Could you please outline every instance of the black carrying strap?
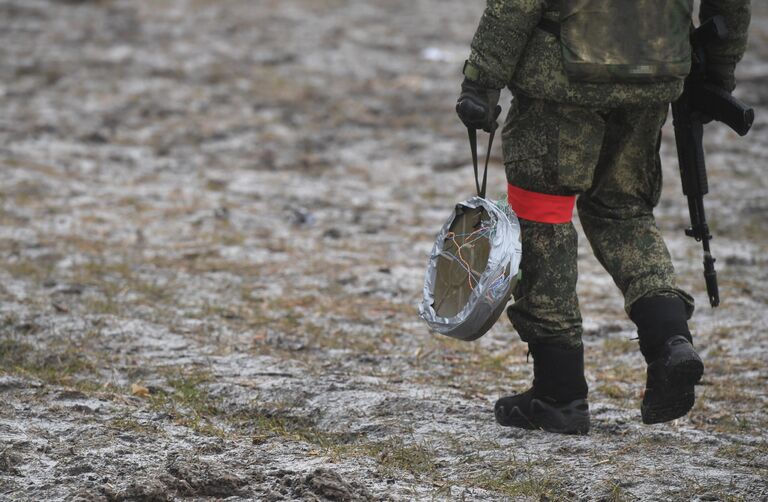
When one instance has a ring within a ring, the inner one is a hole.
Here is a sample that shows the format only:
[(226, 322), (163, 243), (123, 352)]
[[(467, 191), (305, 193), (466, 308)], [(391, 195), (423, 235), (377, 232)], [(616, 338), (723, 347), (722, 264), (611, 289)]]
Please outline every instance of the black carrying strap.
[(472, 128), (468, 128), (468, 133), (473, 163), (477, 194), (480, 198), (485, 198), (486, 194), (487, 180), (487, 174), (491, 151), (492, 146), (494, 139), (496, 127), (494, 127), (489, 134), (489, 139), (485, 162), (482, 185), (480, 184), (479, 177), (479, 172), (477, 146), (477, 130)]
[(547, 18), (542, 18), (538, 24), (538, 28), (551, 34), (557, 38), (560, 38), (561, 34), (561, 27), (559, 22), (551, 20)]

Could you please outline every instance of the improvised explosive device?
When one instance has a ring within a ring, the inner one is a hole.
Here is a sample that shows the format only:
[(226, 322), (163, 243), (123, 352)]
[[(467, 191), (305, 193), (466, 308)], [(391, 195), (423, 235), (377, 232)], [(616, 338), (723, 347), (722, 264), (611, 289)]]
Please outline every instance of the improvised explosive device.
[(444, 335), (467, 341), (478, 339), (494, 325), (504, 310), (517, 281), (522, 253), (519, 223), (515, 214), (505, 202), (495, 203), (485, 198), (488, 164), (493, 138), (493, 131), (489, 140), (482, 186), (479, 181), (477, 161), (476, 130), (469, 132), (478, 195), (456, 205), (451, 215), (438, 234), (428, 262), (423, 291), (423, 300), (419, 308), (420, 315), (432, 330)]

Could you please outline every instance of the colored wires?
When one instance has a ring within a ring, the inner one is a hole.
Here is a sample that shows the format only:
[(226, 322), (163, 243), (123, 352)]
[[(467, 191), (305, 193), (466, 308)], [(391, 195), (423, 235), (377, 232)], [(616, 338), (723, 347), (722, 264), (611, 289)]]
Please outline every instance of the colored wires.
[[(467, 282), (472, 291), (478, 282), (478, 277), (482, 275), (481, 273), (473, 270), (470, 263), (463, 257), (462, 250), (472, 249), (477, 241), (484, 238), (489, 238), (491, 227), (482, 226), (471, 233), (457, 234), (454, 232), (447, 232), (445, 239), (451, 241), (455, 247), (455, 254), (443, 251), (442, 255), (460, 264), (463, 269), (467, 272)], [(457, 239), (463, 238), (461, 245)]]

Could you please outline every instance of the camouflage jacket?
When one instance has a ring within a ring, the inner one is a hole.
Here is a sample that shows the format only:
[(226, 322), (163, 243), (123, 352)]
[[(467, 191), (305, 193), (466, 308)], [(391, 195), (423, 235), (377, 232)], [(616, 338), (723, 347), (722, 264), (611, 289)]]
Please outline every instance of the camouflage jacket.
[[(651, 83), (606, 84), (568, 81), (562, 62), (560, 42), (555, 36), (536, 27), (544, 16), (557, 20), (557, 13), (550, 12), (557, 8), (557, 0), (489, 0), (472, 42), (469, 63), (478, 70), (477, 81), (490, 88), (510, 87), (515, 92), (523, 93), (531, 97), (585, 106), (606, 107), (641, 105), (674, 101), (682, 90), (682, 80)], [(709, 49), (710, 62), (735, 65), (741, 58), (746, 48), (748, 27), (750, 20), (750, 0), (701, 0), (700, 19), (704, 20), (718, 14), (725, 18), (729, 33), (726, 40), (711, 45)]]

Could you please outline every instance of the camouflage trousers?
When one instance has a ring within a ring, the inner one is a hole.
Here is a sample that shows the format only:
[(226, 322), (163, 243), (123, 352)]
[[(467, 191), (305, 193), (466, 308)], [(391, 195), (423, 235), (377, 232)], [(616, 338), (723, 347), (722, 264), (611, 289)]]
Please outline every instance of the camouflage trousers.
[[(689, 317), (693, 310), (693, 299), (675, 285), (675, 275), (668, 250), (654, 219), (653, 210), (660, 197), (662, 179), (659, 154), (660, 130), (666, 119), (668, 104), (633, 108), (599, 109), (575, 106), (517, 96), (503, 128), (504, 159), (509, 185), (536, 193), (578, 196), (577, 207), (580, 221), (594, 253), (623, 294), (627, 313), (635, 301), (646, 296), (680, 296), (689, 307)], [(582, 323), (576, 291), (577, 273), (577, 233), (573, 223), (544, 223), (521, 218), (523, 257), (521, 265), (522, 276), (514, 293), (515, 302), (506, 310), (512, 323), (524, 342), (576, 346), (581, 346)]]

